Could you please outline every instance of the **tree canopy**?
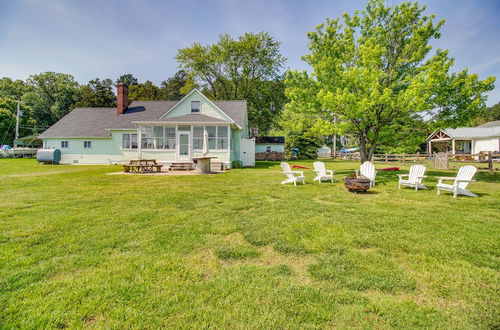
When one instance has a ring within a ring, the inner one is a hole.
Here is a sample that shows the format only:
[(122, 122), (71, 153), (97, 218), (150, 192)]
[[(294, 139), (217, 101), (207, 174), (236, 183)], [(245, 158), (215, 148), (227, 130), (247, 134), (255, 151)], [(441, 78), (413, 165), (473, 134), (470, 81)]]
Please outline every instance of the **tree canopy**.
[(92, 80), (81, 88), (81, 101), (77, 102), (77, 106), (84, 107), (112, 107), (116, 106), (116, 98), (115, 94), (113, 90), (113, 81), (110, 79), (102, 79), (97, 78)]
[(211, 99), (228, 100), (244, 99), (248, 100), (249, 126), (258, 127), (261, 133), (267, 132), (276, 122), (283, 108), (285, 102), (283, 78), (281, 71), (286, 61), (279, 51), (280, 43), (274, 39), (266, 32), (246, 33), (234, 39), (228, 34), (221, 35), (217, 43), (204, 46), (196, 42), (190, 47), (179, 50), (176, 58), (181, 68), (203, 88), (203, 92)]
[(358, 139), (362, 161), (370, 159), (376, 149), (398, 126), (411, 127), (414, 121), (430, 116), (436, 125), (455, 126), (469, 123), (485, 105), (485, 92), (493, 89), (495, 78), (491, 77), (481, 81), (476, 74), (471, 74), (465, 69), (456, 73), (449, 73), (454, 60), (448, 56), (448, 51), (439, 49), (432, 55), (430, 43), (432, 39), (439, 38), (443, 20), (437, 21), (434, 15), (424, 15), (425, 8), (416, 3), (404, 2), (393, 7), (386, 7), (383, 0), (370, 0), (363, 11), (343, 15), (343, 19), (328, 19), (317, 27), (315, 31), (308, 33), (310, 53), (302, 58), (312, 67), (312, 73), (291, 71), (286, 76), (287, 87), (286, 94), (290, 101), (287, 106), (293, 111), (313, 113), (321, 122), (320, 129), (351, 135)]

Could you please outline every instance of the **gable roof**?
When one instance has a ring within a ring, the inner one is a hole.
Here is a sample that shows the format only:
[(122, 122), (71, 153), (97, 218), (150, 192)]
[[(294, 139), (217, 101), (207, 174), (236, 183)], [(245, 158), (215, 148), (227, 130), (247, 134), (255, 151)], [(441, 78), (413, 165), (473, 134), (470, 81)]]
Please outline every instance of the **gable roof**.
[(468, 127), (450, 128), (442, 130), (442, 131), (451, 138), (457, 139), (458, 138), (470, 139), (479, 138), (484, 138), (495, 137), (500, 136), (500, 126), (495, 127)]
[(498, 121), (491, 121), (478, 126), (476, 127), (498, 127), (496, 126), (500, 127), (500, 120), (496, 120)]
[[(136, 129), (136, 122), (147, 122), (155, 121), (191, 123), (205, 123), (230, 122), (211, 117), (201, 114), (185, 115), (172, 118), (160, 118), (180, 101), (133, 101), (125, 111), (121, 115), (116, 115), (116, 108), (76, 108), (58, 121), (39, 136), (41, 138), (55, 138), (110, 137), (109, 129)], [(213, 103), (223, 112), (236, 124), (240, 127), (244, 127), (247, 110), (246, 101), (214, 101)]]

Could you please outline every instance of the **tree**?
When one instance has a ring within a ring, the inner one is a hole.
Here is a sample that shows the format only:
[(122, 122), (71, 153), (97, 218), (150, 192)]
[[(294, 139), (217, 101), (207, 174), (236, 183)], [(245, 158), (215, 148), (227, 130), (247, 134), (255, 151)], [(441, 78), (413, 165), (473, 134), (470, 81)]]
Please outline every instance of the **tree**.
[(488, 108), (484, 108), (482, 112), (474, 119), (474, 125), (479, 125), (492, 121), (496, 121), (500, 120), (500, 102)]
[(149, 80), (144, 83), (142, 83), (135, 85), (129, 86), (128, 93), (130, 101), (137, 100), (160, 100), (160, 89), (156, 86)]
[(81, 97), (80, 87), (72, 75), (52, 72), (46, 72), (30, 76), (27, 81), (28, 86), (32, 89), (21, 97), (33, 110), (33, 117), (36, 121), (37, 125), (46, 128), (52, 125), (61, 118), (72, 110)]
[(113, 91), (113, 81), (110, 79), (105, 79), (101, 80), (98, 78), (92, 80), (86, 85), (82, 86), (81, 97), (81, 101), (77, 102), (77, 106), (84, 107), (112, 107), (116, 106), (116, 97)]
[(183, 70), (199, 84), (205, 94), (210, 98), (220, 100), (229, 100), (244, 99), (248, 100), (249, 126), (258, 127), (261, 133), (265, 133), (277, 121), (285, 103), (283, 79), (281, 72), (286, 60), (280, 53), (279, 49), (280, 43), (274, 40), (268, 33), (261, 32), (259, 33), (245, 33), (236, 40), (226, 34), (221, 35), (217, 43), (206, 46), (196, 43), (190, 47), (179, 50), (176, 58)]
[(29, 86), (27, 86), (25, 82), (21, 80), (13, 80), (7, 77), (3, 77), (0, 81), (0, 98), (10, 98), (15, 100), (19, 100), (22, 98), (23, 94), (29, 91)]
[[(161, 82), (160, 89), (160, 98), (163, 100), (179, 100), (186, 94), (194, 88), (196, 88), (192, 80), (185, 71), (179, 70), (174, 76), (169, 78), (166, 80)], [(185, 90), (188, 85), (189, 90)]]
[[(0, 97), (0, 144), (12, 144), (15, 134), (15, 126), (18, 100)], [(27, 105), (23, 103), (20, 103), (20, 109), (22, 112), (22, 116), (20, 116), (19, 125), (19, 136), (21, 137), (33, 134), (38, 132), (35, 126), (35, 121), (31, 118), (32, 114), (32, 109)]]
[(440, 36), (439, 30), (445, 21), (436, 21), (434, 15), (424, 16), (425, 7), (420, 7), (417, 3), (405, 2), (393, 7), (386, 7), (383, 0), (370, 0), (365, 9), (352, 15), (344, 14), (342, 23), (339, 19), (327, 19), (326, 23), (319, 25), (314, 32), (308, 33), (310, 53), (303, 58), (312, 68), (312, 73), (292, 71), (287, 74), (286, 80), (287, 86), (286, 95), (290, 101), (288, 105), (293, 111), (312, 113), (325, 122), (325, 126), (332, 125), (332, 131), (353, 135), (358, 140), (362, 161), (368, 160), (398, 122), (406, 128), (413, 123), (408, 118), (430, 116), (440, 125), (458, 125), (473, 118), (484, 105), (486, 97), (483, 93), (492, 89), (495, 78), (490, 77), (482, 81), (475, 74), (469, 74), (466, 69), (457, 73), (448, 73), (453, 62), (446, 51), (438, 50), (431, 56), (429, 41)]
[(116, 84), (117, 85), (119, 84), (117, 83), (122, 83), (128, 86), (137, 85), (138, 83), (138, 79), (136, 78), (131, 74), (123, 74), (117, 79)]

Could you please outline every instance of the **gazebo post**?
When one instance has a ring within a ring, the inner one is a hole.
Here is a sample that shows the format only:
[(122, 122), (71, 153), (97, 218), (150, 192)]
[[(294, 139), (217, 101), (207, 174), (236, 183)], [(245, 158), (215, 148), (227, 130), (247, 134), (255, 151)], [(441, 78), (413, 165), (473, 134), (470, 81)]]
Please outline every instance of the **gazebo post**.
[(452, 142), (452, 155), (456, 154), (455, 153), (455, 140), (453, 137)]
[(429, 140), (428, 143), (428, 155), (431, 156), (432, 154), (431, 144), (431, 140)]

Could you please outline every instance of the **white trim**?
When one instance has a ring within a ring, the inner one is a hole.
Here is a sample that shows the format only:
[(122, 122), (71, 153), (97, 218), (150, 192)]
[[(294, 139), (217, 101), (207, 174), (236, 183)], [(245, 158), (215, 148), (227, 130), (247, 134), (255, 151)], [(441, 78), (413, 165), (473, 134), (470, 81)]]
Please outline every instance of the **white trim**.
[(136, 124), (151, 125), (162, 124), (164, 124), (159, 126), (165, 126), (172, 125), (170, 126), (181, 125), (212, 125), (223, 124), (230, 125), (234, 123), (232, 122), (225, 121), (219, 122), (183, 122), (177, 121), (173, 122), (157, 121), (138, 121), (132, 123)]

